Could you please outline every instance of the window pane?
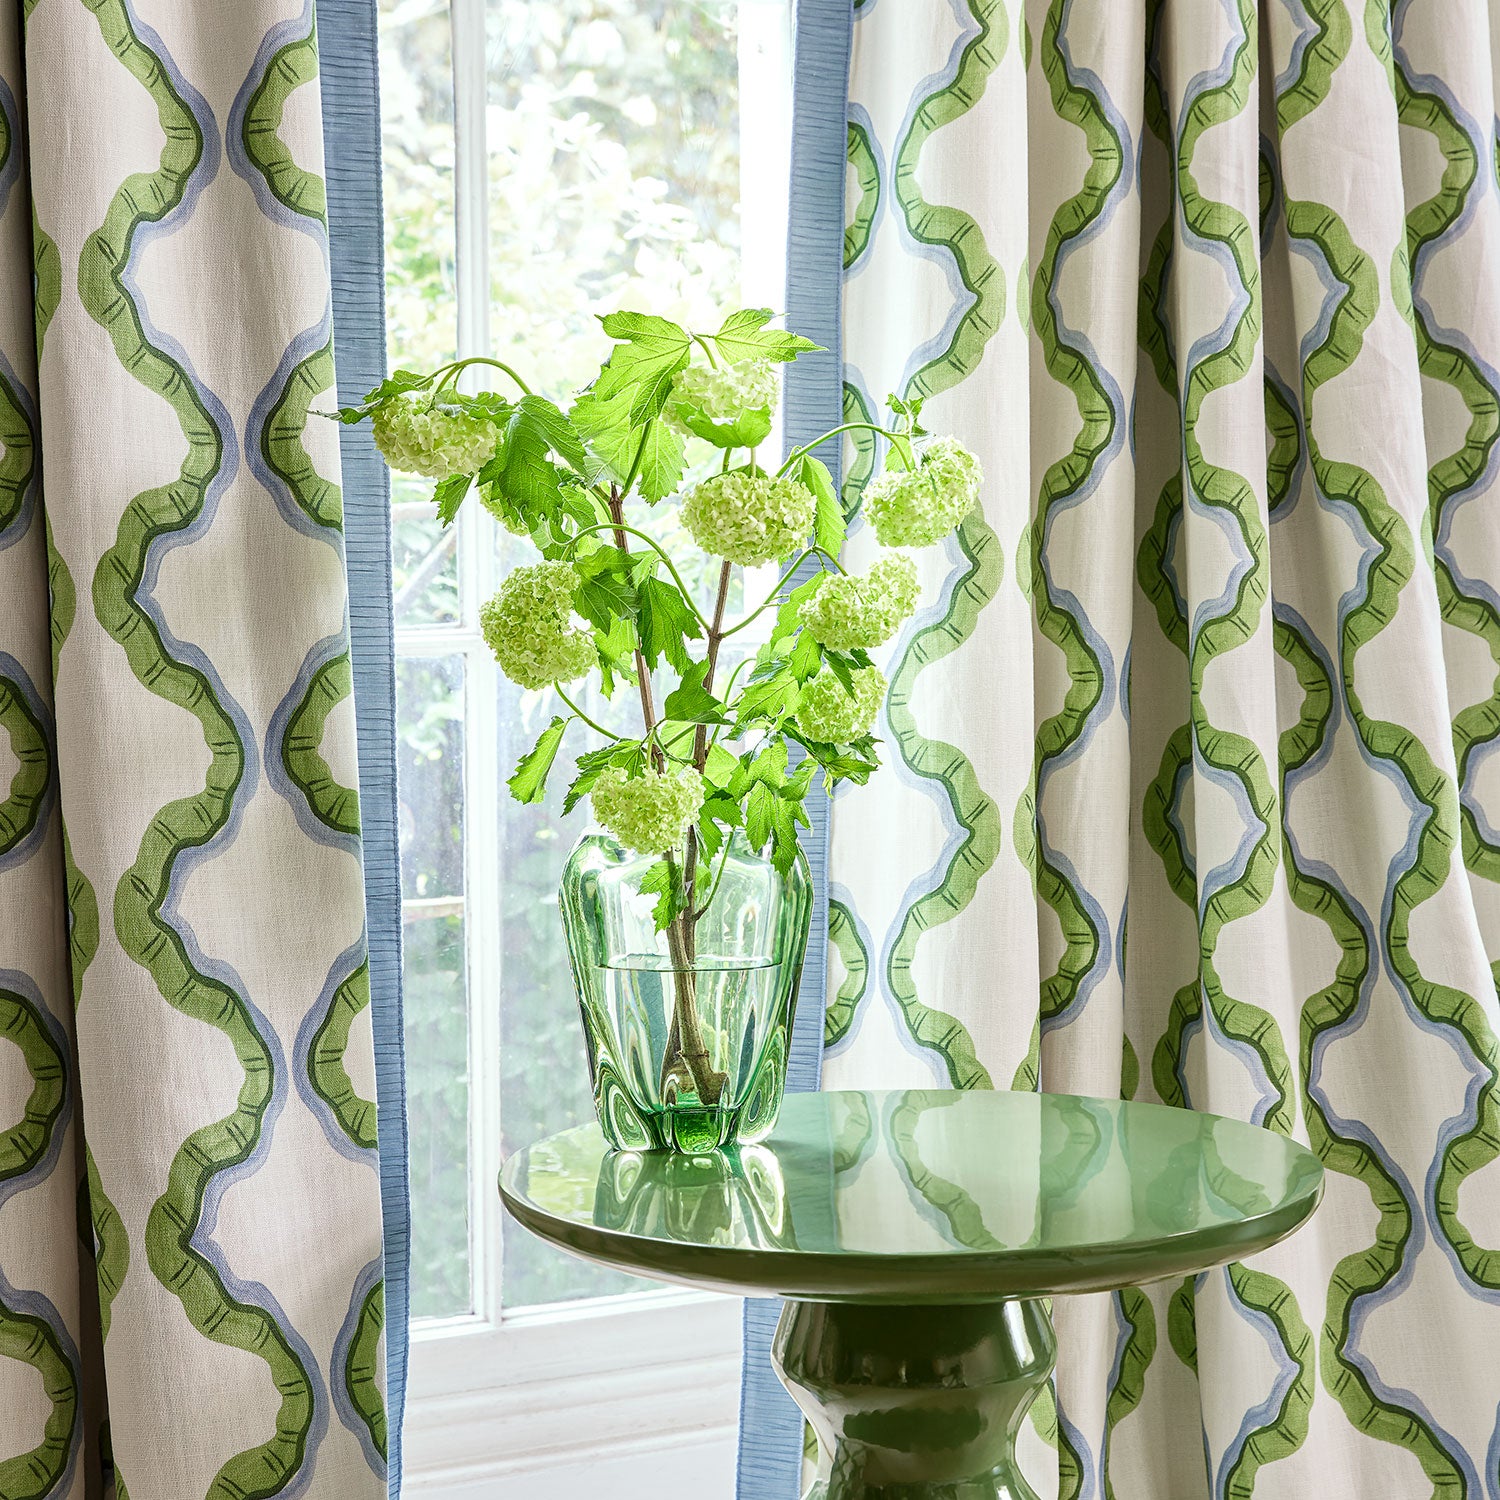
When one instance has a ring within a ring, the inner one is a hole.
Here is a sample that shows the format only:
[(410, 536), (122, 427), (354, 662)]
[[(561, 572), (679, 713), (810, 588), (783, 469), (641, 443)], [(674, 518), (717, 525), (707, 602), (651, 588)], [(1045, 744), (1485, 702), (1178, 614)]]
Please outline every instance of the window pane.
[[(453, 105), (449, 16), (446, 0), (381, 0), (379, 30), (381, 85), (387, 343), (391, 367), (431, 368), (454, 357), (456, 334)], [(455, 535), (444, 536), (430, 505), (432, 484), (410, 476), (392, 475), (393, 563), (397, 627), (457, 620), (458, 597)]]
[[(594, 1118), (581, 1022), (574, 993), (557, 898), (563, 863), (585, 823), (586, 808), (562, 818), (563, 793), (575, 773), (574, 757), (589, 747), (575, 727), (553, 772), (544, 804), (523, 806), (506, 797), (499, 803), (503, 973), (500, 1076), (503, 1149), (506, 1154), (544, 1135)], [(652, 1289), (644, 1280), (594, 1268), (507, 1224), (502, 1250), (502, 1302), (510, 1307)], [(518, 761), (560, 707), (551, 693), (527, 692), (499, 677), (500, 755), (506, 768)], [(622, 691), (611, 704), (595, 693), (580, 704), (603, 723), (625, 725), (633, 695)]]
[(464, 919), (464, 670), (461, 656), (402, 660), (397, 663), (398, 751), (404, 914), (405, 1026), (411, 1185), (414, 1204), (411, 1291), (413, 1317), (448, 1316), (471, 1309), (468, 1226), (468, 1019)]
[(492, 334), (497, 357), (524, 365), (544, 391), (566, 392), (590, 378), (602, 353), (595, 314), (629, 306), (700, 322), (739, 297), (740, 271), (737, 0), (487, 0), (488, 41)]

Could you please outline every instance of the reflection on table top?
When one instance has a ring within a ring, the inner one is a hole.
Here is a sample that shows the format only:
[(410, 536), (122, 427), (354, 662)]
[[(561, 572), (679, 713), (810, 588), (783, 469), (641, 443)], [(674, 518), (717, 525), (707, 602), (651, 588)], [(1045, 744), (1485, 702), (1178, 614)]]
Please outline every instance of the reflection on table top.
[(501, 1193), (512, 1215), (541, 1236), (590, 1259), (658, 1278), (753, 1295), (775, 1294), (825, 1301), (952, 1302), (1102, 1289), (1185, 1274), (1246, 1256), (1288, 1235), (1312, 1213), (1322, 1192), (1322, 1166), (1307, 1150), (1271, 1131), (1207, 1114), (1155, 1105), (1048, 1094), (928, 1090), (880, 1093), (832, 1092), (791, 1096), (771, 1137), (736, 1154), (693, 1157), (610, 1152), (595, 1125), (560, 1133), (512, 1156), (502, 1172)]

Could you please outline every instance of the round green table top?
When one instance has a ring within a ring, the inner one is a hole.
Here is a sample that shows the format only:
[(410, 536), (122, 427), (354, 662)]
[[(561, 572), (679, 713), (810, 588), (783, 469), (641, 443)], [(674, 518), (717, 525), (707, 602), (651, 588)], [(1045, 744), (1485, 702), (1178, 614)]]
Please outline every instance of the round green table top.
[(611, 1151), (594, 1124), (556, 1134), (510, 1156), (501, 1173), (500, 1192), (510, 1214), (538, 1235), (593, 1262), (695, 1287), (821, 1302), (954, 1303), (1110, 1289), (1195, 1272), (1245, 1257), (1286, 1237), (1311, 1215), (1323, 1191), (1323, 1168), (1310, 1151), (1268, 1130), (1213, 1115), (1149, 1104), (1050, 1094), (927, 1090), (895, 1092), (825, 1092), (788, 1096), (773, 1134), (736, 1152), (696, 1157)]

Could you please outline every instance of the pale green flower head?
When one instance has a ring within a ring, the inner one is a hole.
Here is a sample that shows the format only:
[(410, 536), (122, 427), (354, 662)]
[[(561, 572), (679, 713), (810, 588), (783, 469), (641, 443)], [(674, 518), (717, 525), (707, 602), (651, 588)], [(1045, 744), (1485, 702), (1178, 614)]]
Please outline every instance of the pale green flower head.
[(809, 537), (817, 505), (813, 492), (798, 482), (751, 473), (742, 469), (714, 476), (691, 488), (682, 502), (681, 517), (697, 545), (707, 552), (743, 566), (756, 566), (786, 557)]
[(725, 447), (755, 447), (769, 435), (778, 391), (776, 368), (769, 360), (753, 359), (714, 367), (690, 365), (676, 374), (665, 414), (670, 425)]
[(886, 680), (876, 667), (857, 669), (851, 674), (853, 696), (848, 693), (835, 675), (826, 667), (802, 687), (800, 702), (795, 716), (798, 728), (808, 740), (829, 744), (848, 744), (866, 735), (873, 727), (886, 691)]
[(697, 818), (704, 802), (704, 778), (691, 766), (663, 772), (648, 768), (633, 776), (620, 767), (607, 767), (594, 783), (590, 795), (597, 820), (624, 846), (643, 854), (661, 854), (674, 847), (685, 835), (687, 829)]
[(597, 653), (588, 630), (573, 620), (573, 589), (578, 579), (570, 563), (553, 561), (515, 568), (480, 610), (480, 630), (506, 676), (521, 687), (533, 689), (575, 680), (589, 672), (597, 663)]
[(373, 436), (377, 447), (392, 468), (439, 480), (476, 473), (493, 456), (499, 441), (499, 431), (491, 422), (468, 413), (433, 408), (403, 395), (389, 399), (376, 408), (372, 417)]
[(888, 470), (866, 487), (862, 508), (882, 544), (889, 547), (915, 547), (933, 544), (952, 532), (977, 507), (983, 474), (978, 459), (951, 437), (934, 437), (917, 448), (914, 470)]
[(864, 576), (822, 574), (817, 589), (801, 608), (801, 620), (815, 641), (829, 649), (839, 651), (876, 648), (886, 642), (914, 610), (919, 592), (916, 563), (909, 556), (898, 552), (884, 552)]

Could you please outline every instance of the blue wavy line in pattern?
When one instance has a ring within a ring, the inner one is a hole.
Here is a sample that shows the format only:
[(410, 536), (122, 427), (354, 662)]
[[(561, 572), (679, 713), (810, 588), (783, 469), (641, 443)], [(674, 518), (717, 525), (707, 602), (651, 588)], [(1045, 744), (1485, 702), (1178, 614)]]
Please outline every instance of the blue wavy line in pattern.
[[(846, 284), (866, 269), (871, 260), (881, 224), (890, 211), (891, 187), (888, 162), (877, 135), (875, 126), (869, 113), (856, 102), (850, 101), (847, 107), (848, 123), (861, 127), (873, 155), (879, 186), (878, 196), (867, 239), (863, 248), (854, 261), (844, 268), (844, 280)], [(898, 221), (904, 217), (898, 214)]]
[(1271, 1425), (1301, 1371), (1300, 1365), (1291, 1357), (1273, 1320), (1262, 1310), (1244, 1305), (1232, 1286), (1229, 1268), (1225, 1267), (1216, 1273), (1222, 1277), (1230, 1306), (1244, 1321), (1259, 1333), (1278, 1368), (1271, 1390), (1263, 1402), (1245, 1413), (1235, 1437), (1227, 1444), (1220, 1459), (1213, 1488), (1215, 1496), (1226, 1495), (1228, 1479), (1250, 1437), (1256, 1432)]
[(42, 726), (47, 739), (51, 764), (47, 784), (34, 826), (24, 839), (7, 851), (0, 851), (0, 871), (18, 866), (29, 858), (47, 834), (51, 819), (51, 811), (56, 799), (57, 783), (54, 722), (49, 709), (21, 664), (7, 653), (0, 652), (0, 676), (6, 677), (17, 687)]
[(357, 1145), (339, 1123), (328, 1103), (313, 1087), (310, 1066), (311, 1051), (316, 1034), (326, 1017), (334, 993), (359, 967), (366, 955), (366, 937), (363, 928), (358, 940), (336, 959), (315, 1002), (308, 1010), (299, 1026), (294, 1045), (294, 1076), (298, 1092), (304, 1103), (317, 1120), (333, 1149), (350, 1161), (369, 1162), (377, 1158), (376, 1148)]
[(8, 131), (10, 147), (4, 165), (0, 169), (0, 215), (4, 214), (9, 204), (10, 195), (20, 175), (22, 161), (26, 151), (26, 134), (14, 94), (7, 81), (0, 77), (0, 107), (3, 111)]
[[(1426, 1241), (1426, 1222), (1418, 1196), (1403, 1171), (1364, 1124), (1345, 1120), (1329, 1103), (1321, 1088), (1323, 1059), (1330, 1045), (1364, 1025), (1376, 976), (1373, 964), (1355, 1011), (1346, 1022), (1321, 1032), (1310, 1056), (1308, 1089), (1341, 1134), (1354, 1135), (1379, 1160), (1406, 1200), (1412, 1228), (1397, 1273), (1385, 1287), (1360, 1296), (1349, 1309), (1349, 1334), (1343, 1353), (1357, 1365), (1377, 1399), (1413, 1410), (1442, 1441), (1451, 1460), (1465, 1470), (1465, 1483), (1477, 1493), (1481, 1484), (1464, 1447), (1442, 1426), (1416, 1393), (1388, 1385), (1358, 1345), (1368, 1316), (1398, 1298), (1413, 1279), (1416, 1260)], [(1394, 785), (1408, 811), (1410, 823), (1406, 844), (1389, 863), (1378, 934), (1364, 909), (1349, 896), (1332, 872), (1312, 861), (1303, 866), (1335, 886), (1357, 916), (1373, 954), (1399, 996), (1409, 1019), (1422, 1031), (1441, 1037), (1453, 1049), (1451, 1030), (1429, 1020), (1416, 1005), (1404, 981), (1393, 970), (1380, 934), (1388, 930), (1396, 885), (1413, 863), (1422, 828), (1417, 817), (1422, 808), (1400, 770), (1372, 754), (1356, 730), (1352, 739), (1362, 762)], [(1361, 553), (1355, 584), (1340, 597), (1336, 614), (1336, 637), (1342, 638), (1349, 615), (1368, 595), (1370, 571), (1381, 549), (1352, 505), (1325, 493), (1314, 470), (1310, 471), (1318, 507), (1344, 521)], [(1317, 322), (1300, 343), (1301, 363), (1324, 341), (1344, 289), (1315, 242), (1288, 235), (1289, 248), (1312, 266), (1325, 291)], [(1347, 715), (1344, 678), (1309, 631), (1307, 637), (1335, 688), (1333, 704)], [(1294, 408), (1305, 448), (1305, 417), (1299, 402)]]
[(29, 388), (20, 380), (8, 358), (0, 351), (0, 369), (20, 407), (33, 439), (33, 469), (19, 509), (8, 526), (0, 529), (0, 552), (7, 549), (29, 533), (30, 523), (35, 512), (41, 479), (40, 449), (36, 445), (39, 423), (35, 400)]
[[(244, 435), (247, 466), (275, 502), (285, 521), (299, 532), (331, 546), (342, 560), (343, 540), (340, 528), (322, 526), (304, 512), (282, 479), (266, 463), (261, 452), (261, 440), (271, 411), (282, 395), (292, 370), (327, 343), (332, 331), (331, 295), (325, 302), (319, 321), (293, 336), (270, 380), (253, 402)], [(275, 224), (306, 235), (318, 246), (326, 274), (330, 265), (330, 251), (326, 226), (320, 218), (293, 212), (273, 194), (261, 173), (245, 154), (242, 136), (243, 119), (274, 58), (284, 46), (303, 37), (312, 21), (310, 0), (306, 0), (301, 14), (275, 25), (263, 41), (250, 72), (233, 102), (226, 131), (228, 156), (233, 170), (248, 183), (264, 215)]]
[[(83, 1368), (79, 1353), (62, 1313), (42, 1292), (17, 1288), (8, 1279), (0, 1265), (0, 1300), (10, 1309), (46, 1323), (75, 1373), (81, 1375)], [(74, 1077), (70, 1068), (64, 1079), (64, 1099), (45, 1154), (30, 1170), (0, 1183), (0, 1209), (24, 1191), (45, 1181), (56, 1168), (74, 1113)], [(45, 1025), (61, 1056), (72, 1056), (72, 1041), (67, 1031), (52, 1012), (31, 976), (16, 970), (0, 969), (0, 985), (25, 997)], [(69, 1495), (82, 1444), (83, 1422), (75, 1418), (67, 1465), (55, 1494)]]
[(268, 782), (291, 806), (299, 826), (307, 836), (320, 843), (341, 849), (358, 858), (362, 846), (359, 836), (331, 828), (320, 819), (309, 803), (303, 790), (287, 775), (280, 752), (290, 718), (301, 703), (314, 676), (348, 649), (348, 640), (342, 629), (338, 634), (324, 638), (310, 649), (292, 685), (274, 710), (266, 732), (264, 763)]
[[(237, 993), (265, 1045), (270, 1059), (271, 1095), (266, 1104), (256, 1145), (244, 1160), (218, 1171), (206, 1184), (199, 1217), (188, 1243), (190, 1250), (213, 1268), (229, 1296), (242, 1304), (259, 1307), (273, 1318), (305, 1370), (312, 1409), (301, 1468), (278, 1493), (279, 1500), (293, 1500), (306, 1492), (313, 1479), (317, 1454), (328, 1427), (328, 1392), (316, 1357), (273, 1293), (264, 1284), (238, 1276), (230, 1267), (225, 1249), (213, 1239), (221, 1206), (229, 1189), (257, 1175), (269, 1157), (275, 1129), (289, 1096), (287, 1063), (278, 1032), (264, 1012), (250, 998), (245, 984), (231, 964), (205, 956), (191, 928), (179, 924), (174, 897), (179, 884), (175, 868), (172, 888), (161, 915), (178, 932), (193, 968)], [(195, 857), (222, 842), (217, 838), (209, 844), (180, 854), (177, 866), (192, 868), (202, 861)]]
[[(853, 893), (840, 882), (829, 881), (829, 901), (841, 904), (854, 924), (858, 939), (867, 954), (873, 954), (874, 950), (871, 932), (859, 910)], [(856, 1006), (851, 1023), (844, 1036), (825, 1050), (825, 1057), (838, 1055), (850, 1047), (861, 1030), (869, 1007), (863, 1003)], [(874, 975), (867, 970), (866, 984), (867, 992)], [(842, 793), (848, 784), (841, 785), (837, 792)]]
[(380, 1479), (387, 1477), (387, 1462), (376, 1447), (368, 1426), (353, 1405), (340, 1373), (346, 1368), (350, 1347), (357, 1332), (363, 1304), (373, 1287), (384, 1278), (383, 1258), (378, 1258), (365, 1266), (356, 1278), (348, 1310), (335, 1340), (331, 1361), (333, 1405), (341, 1423), (356, 1435), (368, 1465)]
[(1073, 889), (1074, 898), (1085, 909), (1099, 938), (1092, 965), (1079, 981), (1071, 1003), (1041, 1023), (1043, 1033), (1049, 1035), (1073, 1022), (1086, 1006), (1093, 990), (1116, 964), (1115, 923), (1105, 912), (1101, 901), (1087, 888), (1070, 859), (1050, 843), (1045, 812), (1046, 790), (1054, 774), (1083, 756), (1112, 712), (1120, 689), (1113, 653), (1074, 594), (1057, 583), (1052, 574), (1049, 546), (1055, 518), (1092, 498), (1128, 441), (1127, 403), (1119, 384), (1084, 332), (1069, 326), (1062, 303), (1063, 273), (1072, 256), (1103, 234), (1135, 190), (1137, 149), (1126, 120), (1093, 70), (1078, 65), (1072, 56), (1068, 33), (1074, 3), (1067, 0), (1060, 15), (1056, 44), (1071, 86), (1089, 93), (1114, 134), (1122, 154), (1120, 173), (1095, 219), (1059, 246), (1048, 301), (1054, 317), (1059, 346), (1071, 350), (1089, 365), (1116, 417), (1109, 442), (1070, 494), (1056, 498), (1048, 508), (1039, 551), (1041, 566), (1051, 598), (1070, 615), (1099, 663), (1102, 691), (1074, 741), (1063, 751), (1044, 760), (1038, 769), (1035, 817), (1039, 849), (1048, 864), (1059, 870)]
[[(965, 287), (956, 254), (945, 244), (927, 244), (915, 239), (909, 231), (904, 212), (891, 211), (903, 247), (915, 258), (927, 260), (941, 267), (954, 303), (939, 330), (908, 354), (899, 388), (904, 389), (916, 372), (943, 354), (950, 345), (959, 322), (977, 301), (977, 295)], [(910, 94), (906, 111), (894, 137), (897, 143), (904, 143), (912, 128), (917, 111), (932, 97), (952, 84), (960, 70), (965, 49), (983, 31), (964, 0), (948, 0), (959, 32), (943, 67), (919, 81)]]
[[(901, 755), (893, 756), (887, 765), (902, 784), (916, 792), (932, 805), (941, 825), (944, 839), (936, 861), (909, 882), (895, 908), (900, 914), (940, 887), (970, 831), (958, 820), (944, 787), (912, 772)], [(878, 970), (879, 991), (895, 1023), (894, 1029), (906, 1051), (929, 1066), (936, 1084), (945, 1088), (951, 1082), (946, 1064), (935, 1050), (922, 1046), (915, 1038), (890, 986), (891, 961), (900, 923), (889, 923), (882, 937)], [(915, 635), (945, 617), (951, 607), (952, 596), (964, 571), (962, 555), (954, 538), (948, 537), (942, 544), (951, 565), (931, 606), (915, 613), (904, 625), (896, 640), (892, 660), (901, 660)], [(892, 743), (896, 738), (889, 726), (887, 704), (881, 704), (879, 723)]]
[(1279, 0), (1280, 7), (1297, 28), (1286, 67), (1274, 78), (1275, 94), (1279, 97), (1294, 83), (1300, 73), (1304, 56), (1309, 45), (1319, 33), (1320, 29), (1308, 13), (1302, 0)]

